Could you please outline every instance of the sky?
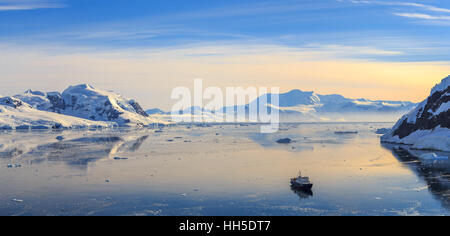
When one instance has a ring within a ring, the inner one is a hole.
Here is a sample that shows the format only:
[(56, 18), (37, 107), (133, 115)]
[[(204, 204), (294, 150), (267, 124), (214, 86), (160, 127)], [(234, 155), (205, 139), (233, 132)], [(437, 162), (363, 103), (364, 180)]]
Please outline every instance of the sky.
[(47, 91), (61, 91), (73, 84), (88, 83), (103, 90), (112, 90), (137, 100), (146, 108), (158, 107), (168, 110), (175, 101), (169, 99), (172, 89), (179, 86), (193, 87), (194, 79), (203, 78), (205, 86), (279, 87), (282, 92), (297, 89), (325, 94), (341, 94), (347, 97), (390, 100), (420, 101), (427, 97), (432, 87), (450, 73), (450, 1), (442, 0), (391, 1), (379, 0), (193, 0), (0, 0), (0, 94), (5, 96), (20, 93), (29, 88)]

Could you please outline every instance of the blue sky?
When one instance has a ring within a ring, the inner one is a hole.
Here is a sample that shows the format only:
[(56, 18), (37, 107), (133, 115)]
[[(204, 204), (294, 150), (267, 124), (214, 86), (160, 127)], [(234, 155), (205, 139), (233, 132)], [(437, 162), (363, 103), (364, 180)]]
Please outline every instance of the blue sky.
[[(251, 55), (282, 55), (283, 60), (289, 58), (295, 61), (336, 61), (374, 63), (401, 63), (405, 65), (417, 64), (440, 67), (435, 70), (438, 77), (423, 78), (423, 83), (415, 82), (410, 86), (435, 84), (450, 67), (450, 1), (438, 0), (421, 1), (345, 0), (287, 0), (281, 1), (231, 0), (165, 0), (0, 0), (0, 49), (5, 52), (0, 58), (0, 70), (8, 81), (9, 89), (0, 89), (1, 94), (22, 89), (24, 83), (44, 89), (61, 89), (67, 85), (84, 81), (119, 90), (124, 87), (119, 77), (110, 76), (111, 71), (94, 71), (79, 61), (102, 58), (105, 65), (119, 63), (129, 65), (145, 64), (144, 58), (162, 55), (161, 60), (167, 60), (166, 67), (172, 63), (183, 63), (179, 58), (190, 58), (199, 65), (204, 60), (212, 61), (212, 66), (205, 62), (205, 67), (199, 66), (198, 73), (183, 70), (181, 64), (177, 64), (180, 73), (174, 77), (186, 77), (182, 80), (172, 79), (174, 86), (184, 81), (188, 84), (196, 77), (209, 77), (212, 85), (223, 78), (214, 74), (213, 68), (220, 72), (214, 65), (219, 64), (229, 64), (230, 55), (245, 58)], [(299, 73), (294, 82), (280, 81), (280, 88), (287, 90), (293, 87), (317, 90), (323, 93), (333, 92), (331, 88), (310, 82), (316, 76)], [(171, 76), (172, 72), (153, 74), (141, 69), (144, 65), (132, 69), (137, 83), (145, 80), (137, 78), (137, 74), (147, 74), (146, 84), (149, 92), (156, 82)], [(232, 74), (240, 78), (219, 85), (231, 85), (238, 81), (250, 81), (242, 85), (269, 84), (270, 78), (259, 81), (245, 76), (258, 76), (253, 67), (241, 75)], [(348, 96), (360, 96), (364, 94), (350, 92), (352, 82), (322, 75), (324, 82), (346, 85)], [(126, 94), (148, 100), (154, 98), (138, 88), (127, 87), (133, 91)], [(54, 71), (41, 69), (62, 66), (51, 59), (63, 57), (70, 69)], [(426, 93), (420, 93), (416, 97), (391, 94), (385, 98), (418, 100)], [(358, 89), (372, 88), (370, 81), (362, 81), (355, 85)], [(83, 79), (66, 75), (72, 71), (80, 71)], [(302, 58), (306, 55), (308, 59), (291, 58), (293, 53), (302, 53)], [(37, 55), (43, 59), (40, 65), (35, 65)], [(33, 71), (32, 77), (22, 71)], [(394, 92), (401, 82), (391, 87)], [(398, 75), (398, 71), (392, 71), (391, 76)], [(374, 90), (369, 96), (376, 99)], [(427, 74), (428, 68), (419, 73)], [(171, 90), (168, 85), (164, 94)], [(408, 78), (398, 78), (402, 82)], [(148, 101), (148, 106), (156, 105)], [(133, 58), (125, 62), (126, 58)]]
[(292, 46), (308, 46), (316, 44), (371, 45), (388, 50), (407, 52), (409, 54), (380, 59), (391, 60), (447, 60), (450, 54), (448, 39), (450, 35), (450, 1), (380, 1), (292, 0), (280, 1), (230, 0), (176, 1), (140, 0), (0, 0), (0, 40), (37, 44), (41, 43), (62, 45), (91, 46), (101, 49), (139, 47), (156, 47), (198, 43), (223, 42), (274, 43)]

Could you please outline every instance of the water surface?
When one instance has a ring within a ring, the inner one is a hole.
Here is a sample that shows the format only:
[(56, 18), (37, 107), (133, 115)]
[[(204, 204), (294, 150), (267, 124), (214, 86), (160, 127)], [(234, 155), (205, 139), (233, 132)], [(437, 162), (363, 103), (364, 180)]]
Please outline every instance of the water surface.
[[(379, 135), (374, 130), (393, 126), (388, 123), (342, 123), (338, 124), (284, 124), (279, 132), (274, 134), (260, 134), (258, 125), (216, 125), (209, 127), (185, 126), (167, 127), (160, 133), (147, 129), (136, 131), (120, 131), (8, 132), (0, 133), (0, 215), (450, 215), (450, 164), (446, 162), (430, 165), (422, 163), (415, 157), (425, 152), (411, 150), (404, 146), (380, 144)], [(315, 183), (311, 194), (290, 189), (289, 179), (296, 176), (300, 170)], [(278, 144), (274, 141), (281, 138), (292, 138), (295, 142), (291, 144)], [(339, 131), (357, 131), (357, 134), (334, 133)], [(57, 141), (56, 136), (63, 136), (65, 140)]]

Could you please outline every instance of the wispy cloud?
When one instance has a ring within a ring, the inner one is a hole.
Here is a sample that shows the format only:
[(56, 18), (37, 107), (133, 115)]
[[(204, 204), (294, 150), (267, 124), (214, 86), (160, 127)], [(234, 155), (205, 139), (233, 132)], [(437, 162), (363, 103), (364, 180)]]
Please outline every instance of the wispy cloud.
[[(423, 10), (431, 11), (436, 12), (441, 12), (450, 13), (450, 9), (438, 7), (435, 6), (418, 3), (410, 2), (403, 2), (381, 1), (361, 0), (349, 0), (349, 2), (357, 4), (374, 4), (378, 5), (395, 6), (399, 6), (412, 7), (419, 8)], [(344, 1), (339, 1), (342, 2)]]
[(394, 13), (395, 15), (409, 18), (413, 18), (429, 20), (450, 20), (450, 16), (438, 16), (426, 14), (420, 13)]
[[(450, 15), (445, 15), (447, 13), (450, 13), (450, 9), (436, 6), (418, 3), (412, 2), (398, 2), (394, 1), (394, 2), (370, 0), (351, 0), (347, 1), (355, 4), (376, 5), (402, 7), (408, 8), (409, 12), (397, 12), (393, 13), (394, 15), (407, 18), (421, 19), (421, 20), (438, 23), (445, 22), (450, 20)], [(419, 9), (426, 12), (417, 12)], [(340, 2), (346, 2), (343, 0), (337, 0)], [(435, 15), (439, 13), (443, 15)]]
[(450, 13), (450, 9), (442, 8), (429, 5), (414, 3), (398, 3), (405, 6), (419, 7), (425, 10), (437, 12), (441, 12)]
[(7, 11), (28, 10), (39, 9), (48, 8), (61, 8), (65, 6), (59, 1), (57, 0), (0, 0), (0, 11)]
[(214, 7), (207, 9), (208, 10), (203, 9), (196, 11), (187, 12), (183, 14), (179, 14), (170, 16), (171, 17), (178, 17), (187, 19), (200, 18), (210, 18), (233, 17), (242, 16), (259, 15), (264, 14), (266, 15), (295, 12), (306, 11), (312, 11), (316, 10), (329, 8), (333, 8), (333, 5), (328, 4), (318, 1), (306, 1), (302, 2), (289, 0), (281, 1), (275, 1), (261, 1), (250, 4), (248, 3), (242, 3), (232, 6), (228, 6)]

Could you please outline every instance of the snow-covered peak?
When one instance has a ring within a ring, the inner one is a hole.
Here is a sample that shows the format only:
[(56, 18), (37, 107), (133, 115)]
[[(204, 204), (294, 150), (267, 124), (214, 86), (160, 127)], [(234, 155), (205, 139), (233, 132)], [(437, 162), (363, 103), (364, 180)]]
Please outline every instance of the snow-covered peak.
[(446, 89), (450, 86), (450, 76), (449, 76), (445, 78), (441, 81), (442, 82), (438, 84), (432, 89), (431, 94), (431, 95), (435, 93), (436, 92), (440, 92)]
[(62, 93), (80, 94), (84, 94), (88, 95), (92, 93), (99, 93), (104, 94), (103, 91), (95, 89), (94, 87), (88, 84), (81, 84), (79, 85), (70, 86)]
[(81, 84), (79, 85), (70, 86), (65, 90), (63, 91), (62, 96), (65, 97), (69, 96), (73, 96), (84, 97), (82, 96), (91, 97), (109, 97), (110, 99), (123, 100), (132, 100), (123, 98), (120, 94), (115, 93), (111, 91), (106, 91), (98, 89), (88, 84)]
[(26, 103), (32, 106), (33, 108), (44, 111), (49, 111), (59, 113), (65, 109), (65, 104), (60, 93), (58, 92), (49, 92), (49, 93), (38, 91), (28, 90), (21, 94), (15, 95), (14, 97), (21, 100)]
[(56, 92), (44, 92), (28, 90), (21, 94), (11, 97), (4, 97), (0, 98), (0, 129), (13, 129), (20, 130), (72, 128), (103, 127), (130, 126), (143, 126), (158, 123), (166, 123), (149, 117), (136, 101), (131, 99), (127, 99), (115, 93), (98, 90), (89, 85), (70, 86), (63, 94)]
[(88, 84), (81, 84), (68, 87), (62, 94), (58, 92), (44, 92), (28, 90), (22, 94), (16, 95), (13, 97), (31, 105), (34, 108), (43, 111), (53, 112), (70, 116), (96, 121), (106, 121), (114, 122), (121, 126), (147, 125), (157, 123), (163, 123), (158, 120), (150, 117), (135, 100), (126, 98), (118, 94), (111, 91), (104, 91), (96, 88)]
[(73, 106), (82, 101), (92, 104), (92, 102), (97, 103), (94, 105), (105, 105), (107, 103), (121, 112), (125, 111), (137, 113), (142, 116), (149, 116), (142, 109), (138, 103), (134, 100), (125, 98), (118, 94), (111, 92), (96, 89), (92, 86), (87, 84), (80, 84), (82, 85), (71, 86), (62, 93), (63, 98), (69, 106)]
[[(347, 120), (347, 117), (356, 117), (354, 119), (358, 120), (357, 114), (371, 116), (376, 115), (375, 120), (392, 121), (397, 119), (418, 104), (410, 102), (398, 101), (392, 101), (361, 99), (355, 99), (347, 98), (339, 94), (323, 95), (318, 94), (312, 91), (303, 91), (296, 89), (285, 93), (279, 94), (279, 104), (272, 104), (272, 94), (263, 95), (252, 101), (248, 104), (234, 107), (224, 107), (214, 111), (205, 110), (199, 107), (186, 109), (179, 112), (182, 114), (189, 114), (202, 115), (214, 113), (217, 114), (224, 113), (227, 109), (237, 112), (238, 108), (243, 108), (247, 114), (251, 112), (251, 107), (256, 107), (265, 106), (279, 111), (282, 116), (288, 115), (293, 117), (292, 121), (297, 121), (295, 116), (300, 116), (296, 118), (302, 118), (306, 116), (313, 119), (307, 121), (335, 120), (339, 117), (345, 117), (339, 120)], [(165, 113), (158, 109), (152, 109), (147, 111), (150, 114), (160, 114)]]
[(382, 137), (382, 141), (408, 144), (412, 144), (417, 148), (421, 148), (436, 149), (446, 151), (450, 151), (450, 96), (449, 89), (450, 77), (447, 77), (439, 84), (432, 89), (430, 96), (397, 122), (390, 133), (387, 134)]
[(160, 109), (156, 108), (152, 109), (150, 109), (146, 110), (146, 113), (150, 115), (157, 114), (167, 114), (167, 113)]
[(132, 125), (147, 125), (153, 123), (159, 123), (154, 120), (150, 119), (148, 115), (136, 101), (131, 99), (125, 98), (120, 95), (113, 92), (105, 91), (97, 89), (90, 85), (86, 84), (80, 84), (82, 85), (71, 86), (61, 94), (66, 106), (64, 113), (70, 115), (92, 120), (111, 121), (117, 122), (118, 124), (127, 126)]
[(24, 94), (34, 95), (39, 96), (45, 96), (45, 92), (38, 91), (34, 91), (30, 89), (28, 89)]
[(332, 94), (330, 95), (319, 95), (320, 101), (325, 104), (336, 104), (348, 102), (348, 99), (341, 95), (336, 94)]
[(105, 128), (111, 128), (118, 125), (112, 122), (104, 122), (92, 121), (79, 118), (36, 109), (17, 98), (13, 97), (4, 97), (0, 99), (0, 130), (42, 130), (53, 129), (76, 128), (96, 128), (100, 127)]
[(320, 103), (320, 99), (317, 94), (311, 91), (307, 91), (305, 92), (297, 89), (289, 92), (288, 93), (280, 94), (279, 101), (281, 107), (293, 107), (299, 105), (312, 105)]

